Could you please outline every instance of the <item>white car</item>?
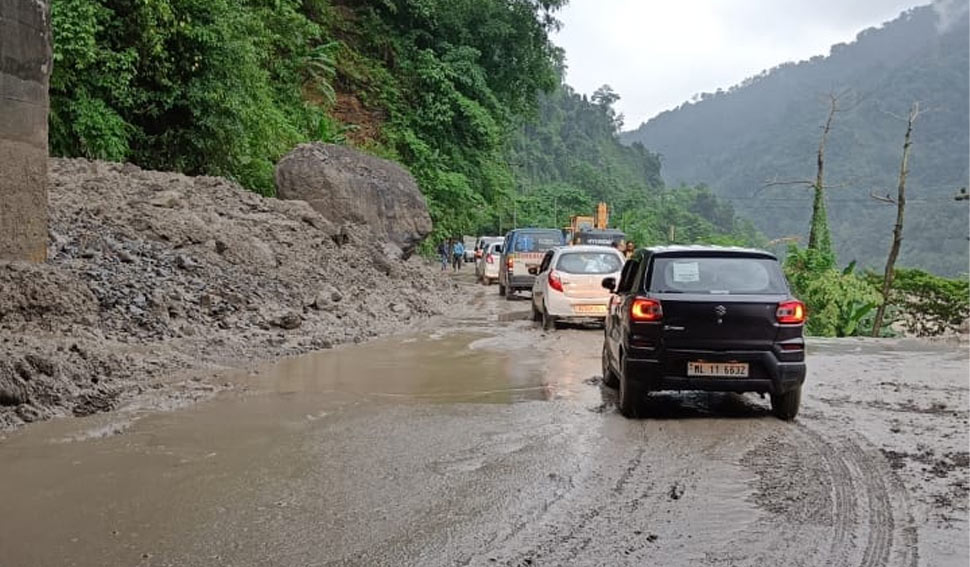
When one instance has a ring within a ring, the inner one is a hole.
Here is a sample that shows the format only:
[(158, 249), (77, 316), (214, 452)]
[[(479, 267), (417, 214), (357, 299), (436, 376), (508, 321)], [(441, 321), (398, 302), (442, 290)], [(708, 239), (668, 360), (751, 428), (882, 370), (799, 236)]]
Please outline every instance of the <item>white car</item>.
[(480, 283), (490, 285), (498, 280), (502, 246), (502, 241), (490, 243), (484, 246), (482, 257), (476, 261), (475, 267), (477, 279)]
[(504, 237), (498, 236), (482, 236), (478, 238), (472, 251), (474, 260), (477, 262), (483, 258), (487, 246), (492, 243), (500, 243), (504, 242)]
[(611, 277), (619, 279), (625, 260), (617, 250), (608, 247), (580, 245), (554, 248), (546, 252), (539, 266), (530, 270), (537, 275), (532, 290), (532, 313), (534, 321), (541, 321), (544, 329), (552, 331), (560, 321), (575, 320), (596, 320), (605, 321), (611, 296), (610, 292), (602, 287), (603, 278)]

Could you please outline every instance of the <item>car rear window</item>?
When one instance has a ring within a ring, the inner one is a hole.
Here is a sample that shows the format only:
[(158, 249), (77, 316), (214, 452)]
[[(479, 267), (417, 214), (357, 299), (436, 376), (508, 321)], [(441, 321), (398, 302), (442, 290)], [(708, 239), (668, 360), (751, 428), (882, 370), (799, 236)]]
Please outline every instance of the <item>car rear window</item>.
[(661, 293), (729, 294), (733, 295), (782, 294), (787, 293), (787, 287), (778, 262), (772, 259), (743, 257), (659, 257), (654, 260), (650, 291)]
[(554, 247), (562, 245), (562, 234), (558, 231), (548, 231), (544, 232), (525, 232), (517, 233), (514, 237), (512, 247), (512, 252), (541, 252), (546, 251)]
[(622, 269), (622, 261), (617, 254), (606, 252), (566, 252), (561, 255), (556, 265), (556, 270), (573, 274), (606, 274), (618, 272)]

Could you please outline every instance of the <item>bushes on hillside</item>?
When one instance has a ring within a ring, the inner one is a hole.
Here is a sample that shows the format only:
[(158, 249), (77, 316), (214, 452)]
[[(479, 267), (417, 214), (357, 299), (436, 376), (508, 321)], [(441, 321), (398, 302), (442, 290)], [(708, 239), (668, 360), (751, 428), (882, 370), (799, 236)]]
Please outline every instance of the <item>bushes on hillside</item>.
[[(860, 335), (868, 336), (872, 329), (874, 310), (883, 300), (881, 294), (882, 274), (856, 274), (853, 264), (843, 270), (838, 270), (832, 255), (791, 246), (785, 262), (785, 271), (795, 295), (806, 303), (808, 315), (807, 333), (816, 336), (838, 337)], [(921, 270), (900, 268), (896, 270), (891, 294), (888, 298), (886, 336), (893, 335), (893, 326), (909, 334), (923, 337), (941, 335), (959, 330), (970, 315), (970, 281), (966, 277), (950, 279), (936, 276)]]
[[(966, 276), (958, 278), (948, 278), (940, 277), (918, 269), (896, 268), (892, 288), (889, 299), (889, 321), (899, 323), (906, 332), (920, 337), (935, 336), (958, 331), (970, 317), (970, 280)], [(868, 274), (867, 279), (875, 286), (881, 285), (883, 274)]]
[[(306, 139), (319, 120), (320, 109), (305, 105), (300, 92), (314, 61), (312, 48), (323, 41), (321, 28), (302, 14), (303, 4), (296, 0), (278, 0), (268, 4), (259, 0), (163, 0), (137, 3), (130, 0), (54, 0), (51, 7), (54, 36), (54, 69), (51, 79), (51, 145), (54, 155), (133, 161), (145, 167), (229, 176), (262, 193), (272, 193), (273, 162), (295, 144)], [(322, 80), (318, 72), (312, 78), (317, 85)]]

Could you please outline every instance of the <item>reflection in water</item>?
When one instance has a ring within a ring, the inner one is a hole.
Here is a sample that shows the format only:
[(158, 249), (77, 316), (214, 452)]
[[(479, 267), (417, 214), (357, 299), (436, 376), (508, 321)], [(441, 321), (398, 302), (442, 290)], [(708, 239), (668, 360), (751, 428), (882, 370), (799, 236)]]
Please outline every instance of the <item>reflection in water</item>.
[(411, 398), (430, 401), (507, 403), (528, 400), (544, 400), (573, 396), (589, 373), (590, 360), (540, 348), (528, 340), (529, 328), (524, 328), (521, 334), (490, 336), (460, 334), (438, 337), (399, 338), (376, 341), (362, 346), (290, 358), (264, 368), (254, 377), (240, 378), (246, 386), (256, 390), (282, 394), (335, 392), (373, 397)]

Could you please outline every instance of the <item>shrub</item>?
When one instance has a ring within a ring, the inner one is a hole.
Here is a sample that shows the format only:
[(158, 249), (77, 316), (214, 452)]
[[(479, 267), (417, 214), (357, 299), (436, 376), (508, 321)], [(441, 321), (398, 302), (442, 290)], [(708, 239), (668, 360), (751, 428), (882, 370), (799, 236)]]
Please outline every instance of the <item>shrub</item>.
[[(898, 268), (895, 272), (893, 283), (887, 306), (891, 315), (890, 322), (900, 322), (906, 331), (920, 337), (935, 336), (957, 331), (970, 315), (970, 281), (967, 277), (957, 278), (948, 278), (940, 277), (918, 269)], [(882, 274), (869, 273), (866, 278), (874, 285), (881, 286), (883, 278)]]
[(866, 319), (880, 303), (880, 295), (876, 287), (866, 279), (855, 274), (853, 264), (843, 271), (836, 269), (832, 254), (809, 249), (800, 249), (791, 245), (785, 263), (785, 270), (794, 294), (806, 304), (808, 317), (806, 328), (808, 334), (817, 336), (840, 337), (866, 334)]

